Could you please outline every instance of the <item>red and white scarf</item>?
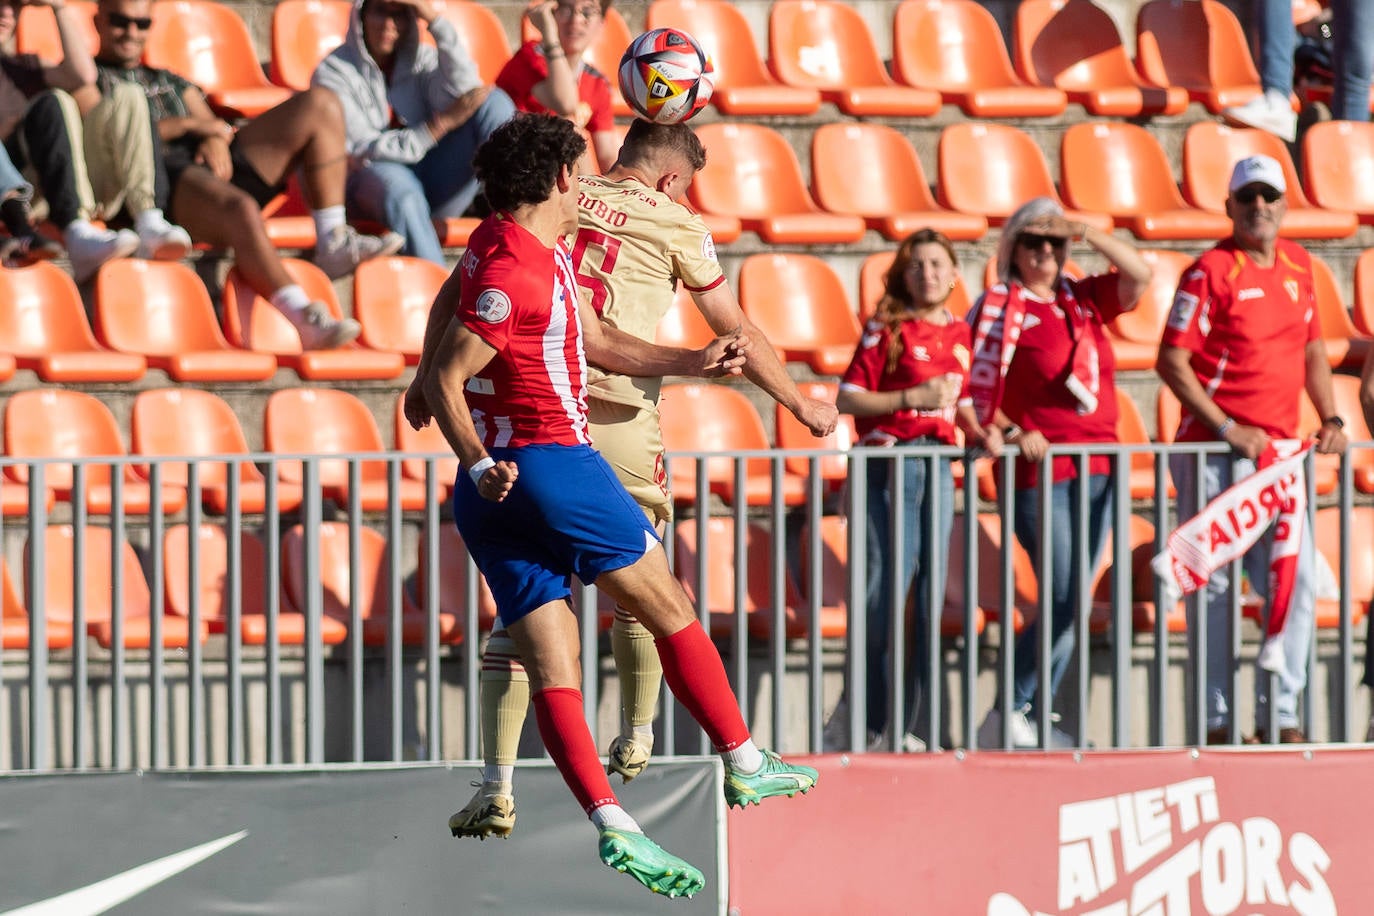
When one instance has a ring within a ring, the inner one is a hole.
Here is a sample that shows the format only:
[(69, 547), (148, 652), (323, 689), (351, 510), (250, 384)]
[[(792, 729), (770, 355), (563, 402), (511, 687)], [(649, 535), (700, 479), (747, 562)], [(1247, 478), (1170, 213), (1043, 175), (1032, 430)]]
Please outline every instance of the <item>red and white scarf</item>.
[[(1022, 331), (1026, 315), (1025, 288), (1019, 283), (997, 285), (986, 291), (978, 308), (972, 336), (972, 360), (969, 383), (975, 409), (981, 423), (989, 423), (1001, 402), (1006, 375)], [(1096, 341), (1089, 326), (1090, 316), (1087, 309), (1078, 301), (1065, 279), (1060, 278), (1057, 301), (1067, 317), (1073, 348), (1070, 369), (1064, 384), (1078, 402), (1078, 413), (1083, 416), (1097, 410), (1100, 385), (1100, 365)]]
[(1275, 529), (1269, 561), (1268, 584), (1270, 614), (1258, 662), (1264, 670), (1279, 671), (1282, 666), (1282, 641), (1297, 577), (1298, 559), (1306, 517), (1305, 458), (1312, 444), (1291, 440), (1274, 440), (1259, 457), (1256, 471), (1216, 496), (1195, 516), (1170, 534), (1164, 551), (1153, 558), (1152, 569), (1165, 582), (1165, 602), (1169, 605), (1205, 586), (1212, 573), (1245, 554), (1271, 526)]

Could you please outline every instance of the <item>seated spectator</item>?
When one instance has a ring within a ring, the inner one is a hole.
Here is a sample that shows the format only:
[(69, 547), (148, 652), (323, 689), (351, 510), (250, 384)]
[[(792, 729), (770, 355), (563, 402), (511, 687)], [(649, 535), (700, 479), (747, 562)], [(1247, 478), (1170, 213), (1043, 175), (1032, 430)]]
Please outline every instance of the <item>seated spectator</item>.
[[(473, 203), (480, 188), (471, 163), (476, 148), (515, 112), (510, 98), (501, 90), (483, 85), (475, 64), (452, 23), (440, 17), (429, 0), (361, 0), (354, 7), (345, 42), (317, 66), (312, 83), (336, 93), (344, 109), (348, 151), (356, 166), (348, 181), (348, 202), (360, 216), (379, 221), (406, 236), (405, 253), (444, 264), (442, 249), (432, 219), (461, 217)], [(425, 22), (436, 46), (432, 48), (419, 43), (418, 21)]]
[(0, 264), (10, 268), (27, 266), (41, 260), (50, 260), (64, 254), (59, 244), (38, 234), (32, 222), (28, 206), (34, 190), (13, 164), (4, 147), (0, 145), (0, 220), (12, 236), (0, 243)]
[(547, 111), (567, 118), (586, 134), (600, 170), (609, 169), (616, 161), (619, 144), (613, 125), (610, 84), (607, 78), (584, 59), (584, 54), (599, 36), (610, 0), (546, 0), (530, 8), (525, 14), (541, 35), (541, 39), (529, 41), (519, 48), (497, 77), (496, 85), (509, 95), (518, 110), (538, 113)]
[[(20, 170), (32, 166), (48, 207), (48, 218), (61, 230), (74, 274), (79, 283), (90, 277), (106, 260), (132, 255), (140, 244), (134, 232), (103, 229), (92, 224), (95, 206), (82, 153), (80, 114), (71, 93), (95, 81), (95, 69), (74, 12), (58, 0), (51, 0), (65, 59), (50, 66), (32, 55), (0, 54), (0, 133), (10, 162)], [(26, 240), (12, 256), (24, 261), (28, 252), (39, 258), (53, 258), (61, 252), (35, 234), (27, 212), (27, 200), (32, 188), (21, 181), (19, 185), (7, 182), (6, 203), (0, 206), (0, 217), (14, 236)], [(20, 4), (17, 0), (0, 0), (0, 46), (12, 46)]]
[(343, 193), (347, 164), (343, 141), (343, 114), (337, 99), (328, 92), (309, 89), (237, 128), (214, 115), (200, 89), (177, 74), (140, 63), (155, 7), (151, 0), (98, 0), (96, 24), (100, 42), (96, 57), (101, 95), (110, 98), (120, 83), (134, 83), (146, 96), (151, 119), (162, 142), (170, 190), (170, 212), (174, 221), (185, 227), (195, 241), (233, 250), (237, 266), (250, 286), (292, 320), (306, 349), (338, 347), (356, 338), (361, 328), (355, 320), (334, 320), (323, 302), (312, 302), (286, 270), (267, 235), (259, 208), (281, 192), (289, 175), (299, 167), (318, 236), (313, 260), (332, 278), (344, 276), (365, 259), (397, 252), (404, 241), (392, 234), (379, 238), (358, 235), (345, 221)]

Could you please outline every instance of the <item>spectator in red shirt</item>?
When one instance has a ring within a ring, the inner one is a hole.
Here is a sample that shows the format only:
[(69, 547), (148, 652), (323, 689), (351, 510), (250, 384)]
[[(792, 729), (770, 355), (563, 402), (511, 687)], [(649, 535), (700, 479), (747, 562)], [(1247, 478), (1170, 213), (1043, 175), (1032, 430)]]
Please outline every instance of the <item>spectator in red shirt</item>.
[[(957, 280), (957, 260), (952, 244), (942, 233), (924, 228), (907, 237), (899, 247), (885, 279), (885, 289), (840, 384), (836, 407), (855, 416), (860, 446), (955, 445), (957, 422), (971, 441), (993, 453), (1001, 452), (1001, 430), (980, 425), (967, 394), (971, 329), (945, 306)], [(947, 546), (953, 521), (954, 489), (949, 458), (907, 453), (896, 463), (885, 454), (866, 461), (867, 555), (866, 721), (869, 745), (880, 744), (888, 722), (890, 611), (908, 602), (912, 611), (905, 656), (905, 721), (913, 721), (920, 698), (932, 588), (944, 600)], [(826, 740), (835, 750), (845, 745), (840, 729), (847, 728), (847, 714), (833, 716)], [(908, 726), (901, 742), (905, 750), (920, 750), (923, 746)], [(902, 475), (903, 503), (894, 506), (895, 470)], [(901, 531), (902, 555), (894, 556), (894, 534)]]
[[(1201, 467), (1193, 454), (1171, 455), (1170, 468), (1178, 494), (1178, 518), (1184, 521), (1235, 481), (1254, 473), (1257, 459), (1272, 439), (1293, 439), (1313, 432), (1299, 429), (1299, 401), (1304, 388), (1324, 421), (1315, 433), (1318, 452), (1343, 452), (1347, 444), (1342, 419), (1337, 415), (1315, 301), (1310, 256), (1299, 244), (1277, 237), (1286, 208), (1286, 185), (1281, 166), (1269, 156), (1252, 156), (1235, 163), (1225, 207), (1233, 225), (1232, 236), (1206, 252), (1183, 274), (1162, 339), (1156, 367), (1161, 378), (1183, 406), (1177, 442), (1226, 442), (1232, 453), (1209, 453)], [(1306, 668), (1315, 610), (1315, 546), (1308, 524), (1299, 550), (1297, 578), (1285, 629), (1296, 637), (1284, 640), (1285, 656), (1276, 702), (1279, 741), (1305, 743), (1297, 712), (1297, 696), (1306, 684)], [(1231, 707), (1228, 696), (1232, 657), (1227, 633), (1231, 586), (1229, 569), (1221, 569), (1206, 585), (1207, 656), (1204, 680), (1207, 697), (1207, 743), (1229, 742)], [(1253, 590), (1266, 597), (1272, 532), (1242, 559)], [(1256, 677), (1257, 720), (1267, 721), (1269, 677)], [(1191, 601), (1188, 610), (1190, 631), (1198, 624)], [(1199, 473), (1204, 487), (1200, 503), (1196, 495)]]
[(525, 14), (541, 35), (540, 39), (527, 42), (519, 48), (497, 77), (496, 84), (508, 94), (518, 110), (538, 113), (549, 112), (570, 119), (587, 137), (601, 170), (606, 170), (616, 161), (619, 144), (613, 125), (610, 84), (607, 78), (584, 59), (584, 54), (600, 35), (610, 0), (545, 0), (531, 7)]
[[(1013, 505), (1016, 537), (1029, 553), (1042, 584), (1038, 475), (1044, 469), (1052, 474), (1050, 533), (1051, 626), (1050, 687), (1056, 691), (1072, 654), (1075, 637), (1073, 622), (1081, 590), (1089, 586), (1074, 575), (1084, 552), (1093, 566), (1103, 547), (1113, 495), (1110, 459), (1106, 454), (1088, 458), (1087, 505), (1080, 505), (1076, 458), (1065, 454), (1044, 462), (1050, 445), (1085, 445), (1115, 442), (1117, 417), (1113, 352), (1103, 324), (1135, 306), (1152, 273), (1131, 244), (1083, 223), (1067, 221), (1058, 203), (1038, 197), (1020, 207), (1004, 226), (997, 259), (1001, 282), (983, 294), (969, 317), (973, 332), (973, 367), (969, 384), (980, 419), (1002, 428), (1005, 441), (1018, 447)], [(1037, 697), (1038, 619), (1025, 628), (1015, 645), (1013, 704), (1004, 723), (1013, 747), (1039, 746), (1041, 737), (1032, 717), (1038, 703), (1052, 703), (1052, 698)], [(1072, 239), (1083, 239), (1117, 270), (1074, 281), (1062, 274)], [(1004, 711), (994, 706), (978, 731), (980, 747), (1002, 746)], [(1043, 746), (1076, 746), (1067, 734), (1055, 728)], [(1078, 520), (1087, 512), (1087, 543), (1080, 542)]]

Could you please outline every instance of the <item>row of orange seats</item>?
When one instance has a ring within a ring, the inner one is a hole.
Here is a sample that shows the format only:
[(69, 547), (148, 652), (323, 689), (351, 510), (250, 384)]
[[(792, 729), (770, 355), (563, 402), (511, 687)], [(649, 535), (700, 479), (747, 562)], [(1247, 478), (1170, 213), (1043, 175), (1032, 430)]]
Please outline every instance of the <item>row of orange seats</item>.
[[(1010, 54), (994, 17), (975, 0), (905, 0), (896, 7), (891, 28), (891, 73), (861, 13), (838, 0), (775, 0), (768, 10), (768, 60), (759, 57), (746, 15), (725, 0), (653, 0), (645, 16), (646, 27), (678, 27), (693, 34), (712, 58), (717, 76), (713, 104), (726, 115), (803, 115), (815, 112), (823, 99), (856, 116), (928, 116), (944, 104), (957, 104), (973, 117), (1033, 117), (1059, 114), (1072, 101), (1094, 114), (1128, 117), (1179, 113), (1193, 100), (1214, 112), (1258, 94), (1260, 83), (1243, 30), (1233, 13), (1218, 1), (1152, 0), (1139, 8), (1136, 25), (1136, 57), (1133, 61), (1109, 13), (1089, 1), (1026, 0), (1016, 5)], [(158, 5), (146, 55), (149, 64), (178, 71), (206, 89), (212, 104), (224, 114), (252, 116), (279, 102), (286, 90), (305, 88), (317, 62), (343, 41), (350, 8), (349, 0), (285, 0), (273, 8), (269, 82), (263, 74), (246, 24), (229, 8), (204, 0), (163, 0)], [(441, 14), (455, 20), (485, 79), (491, 82), (512, 53), (512, 45), (500, 20), (489, 8), (469, 0), (435, 0)], [(57, 60), (61, 52), (50, 13), (25, 9), (18, 26), (19, 49)], [(612, 7), (589, 59), (610, 76), (632, 35), (622, 16)], [(535, 37), (525, 21), (520, 39)], [(618, 114), (630, 113), (618, 100)]]

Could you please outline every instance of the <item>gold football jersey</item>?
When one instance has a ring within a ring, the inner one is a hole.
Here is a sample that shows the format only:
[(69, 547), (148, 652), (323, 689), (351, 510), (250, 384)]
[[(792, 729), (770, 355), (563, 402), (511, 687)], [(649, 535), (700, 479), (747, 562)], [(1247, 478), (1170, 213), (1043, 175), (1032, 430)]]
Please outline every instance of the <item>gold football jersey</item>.
[[(633, 179), (613, 181), (600, 176), (580, 176), (578, 229), (572, 246), (579, 284), (602, 319), (630, 335), (653, 342), (657, 325), (672, 304), (677, 282), (682, 282), (689, 291), (706, 291), (724, 282), (724, 275), (716, 258), (712, 236), (699, 215), (656, 190)], [(640, 407), (651, 407), (658, 402), (660, 378), (631, 378), (588, 367), (589, 397)]]

